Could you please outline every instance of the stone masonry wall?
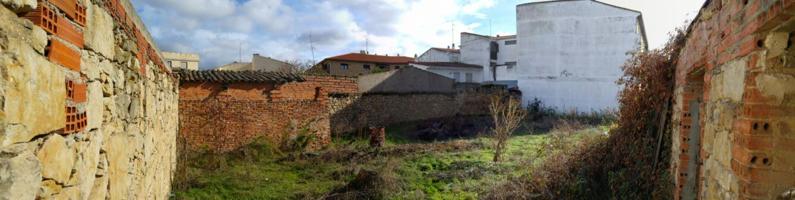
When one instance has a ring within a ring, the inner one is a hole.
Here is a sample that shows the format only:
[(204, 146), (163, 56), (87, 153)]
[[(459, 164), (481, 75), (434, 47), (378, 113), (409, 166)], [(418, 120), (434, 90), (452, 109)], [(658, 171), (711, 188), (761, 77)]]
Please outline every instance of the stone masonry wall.
[(792, 44), (795, 34), (795, 0), (722, 0), (708, 2), (688, 30), (688, 36), (676, 69), (676, 77), (672, 157), (671, 171), (675, 178), (675, 199), (776, 199), (795, 188), (795, 105), (795, 54)]
[(151, 39), (127, 0), (90, 1), (86, 0), (1, 0), (0, 13), (0, 102), (0, 199), (167, 199), (175, 160), (175, 140), (177, 132), (177, 81), (164, 66)]
[(334, 96), (330, 99), (329, 106), (331, 117), (330, 121), (332, 133), (339, 134), (373, 126), (385, 126), (398, 123), (443, 118), (459, 115), (465, 116), (478, 115), (484, 115), (489, 113), (488, 106), (493, 91), (476, 89), (471, 89), (455, 93), (385, 93), (346, 95)]

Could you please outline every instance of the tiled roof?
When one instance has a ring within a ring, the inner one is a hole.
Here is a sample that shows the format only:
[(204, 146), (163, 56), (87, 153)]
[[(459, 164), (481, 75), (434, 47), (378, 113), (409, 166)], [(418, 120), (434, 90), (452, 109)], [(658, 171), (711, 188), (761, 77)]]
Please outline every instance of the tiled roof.
[(430, 49), (441, 51), (452, 53), (460, 53), (460, 49), (456, 49), (442, 48), (434, 47)]
[(469, 68), (473, 68), (482, 69), (483, 67), (479, 65), (475, 65), (462, 63), (456, 62), (414, 62), (411, 64), (413, 64), (436, 67), (452, 67)]
[(208, 70), (203, 70), (199, 71), (195, 70), (175, 70), (179, 76), (181, 82), (209, 82), (232, 83), (239, 82), (262, 83), (277, 83), (296, 82), (300, 82), (305, 80), (301, 75), (279, 72), (249, 71), (230, 71)]
[(369, 54), (353, 53), (346, 54), (332, 57), (325, 59), (328, 60), (344, 61), (361, 62), (379, 63), (388, 64), (405, 64), (414, 61), (414, 58), (409, 57), (397, 56), (372, 55)]

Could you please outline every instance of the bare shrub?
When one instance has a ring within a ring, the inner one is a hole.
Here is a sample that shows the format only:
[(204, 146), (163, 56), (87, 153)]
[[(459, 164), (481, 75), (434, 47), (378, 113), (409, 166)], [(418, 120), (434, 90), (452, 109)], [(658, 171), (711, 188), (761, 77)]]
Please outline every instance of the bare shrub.
[[(541, 153), (549, 153), (540, 166), (531, 170), (531, 175), (511, 180), (506, 184), (493, 189), (486, 199), (667, 199), (672, 199), (672, 179), (668, 173), (671, 147), (670, 123), (661, 127), (656, 127), (670, 117), (670, 102), (673, 95), (674, 76), (675, 66), (686, 37), (681, 28), (670, 39), (664, 48), (635, 54), (623, 67), (624, 75), (618, 82), (624, 88), (619, 95), (620, 108), (616, 127), (610, 133), (608, 138), (595, 140), (587, 138), (570, 148), (566, 148), (565, 142), (561, 145), (554, 135)], [(565, 129), (568, 125), (564, 125), (556, 128)], [(659, 147), (658, 138), (662, 139)]]
[(490, 111), (494, 124), (493, 131), (495, 142), (495, 153), (493, 161), (495, 162), (499, 162), (505, 146), (512, 133), (517, 129), (527, 113), (521, 107), (519, 100), (505, 95), (496, 95), (492, 97), (490, 105)]

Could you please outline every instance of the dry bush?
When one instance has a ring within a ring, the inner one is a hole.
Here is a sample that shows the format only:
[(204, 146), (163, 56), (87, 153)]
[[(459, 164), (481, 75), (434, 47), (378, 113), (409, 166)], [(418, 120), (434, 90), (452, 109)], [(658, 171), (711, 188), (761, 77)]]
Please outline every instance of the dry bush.
[[(670, 116), (670, 102), (673, 95), (674, 73), (680, 50), (684, 43), (685, 35), (681, 28), (669, 40), (665, 48), (635, 54), (623, 67), (624, 75), (618, 82), (624, 88), (619, 97), (620, 108), (617, 127), (613, 129), (607, 139), (586, 139), (569, 149), (555, 145), (549, 146), (546, 151), (558, 151), (548, 155), (541, 166), (531, 170), (531, 175), (511, 180), (507, 184), (495, 189), (488, 195), (486, 199), (670, 199), (672, 193), (670, 179), (667, 169), (670, 163), (670, 123), (662, 127), (656, 127), (662, 119), (671, 119), (660, 113)], [(662, 146), (658, 146), (658, 138), (662, 138)], [(555, 137), (550, 141), (555, 142)]]
[(518, 99), (505, 95), (496, 95), (492, 97), (489, 109), (493, 120), (494, 121), (493, 134), (495, 141), (495, 153), (493, 161), (495, 162), (499, 162), (505, 146), (512, 133), (517, 129), (527, 113), (521, 108), (521, 104)]

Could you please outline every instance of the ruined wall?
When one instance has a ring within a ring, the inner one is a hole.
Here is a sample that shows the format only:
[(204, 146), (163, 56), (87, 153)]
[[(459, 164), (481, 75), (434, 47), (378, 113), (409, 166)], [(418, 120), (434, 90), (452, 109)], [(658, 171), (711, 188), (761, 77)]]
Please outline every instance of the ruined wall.
[(167, 199), (175, 160), (175, 139), (177, 131), (177, 94), (176, 81), (163, 66), (145, 29), (127, 0), (88, 1), (60, 0), (39, 1), (29, 0), (3, 0), (0, 9), (0, 110), (0, 194), (1, 199)]
[(351, 78), (327, 76), (306, 76), (304, 82), (295, 82), (283, 84), (267, 83), (233, 83), (227, 84), (208, 82), (185, 82), (180, 84), (180, 135), (192, 149), (206, 148), (214, 151), (225, 152), (237, 149), (251, 142), (259, 137), (263, 137), (278, 145), (298, 133), (300, 128), (307, 128), (314, 133), (314, 140), (310, 145), (310, 149), (319, 149), (330, 143), (329, 113), (327, 107), (329, 93), (340, 94), (353, 93), (357, 91), (355, 79)]
[(451, 117), (458, 115), (468, 116), (489, 114), (488, 107), (493, 91), (484, 89), (468, 89), (455, 93), (381, 93), (332, 96), (329, 102), (329, 106), (331, 117), (330, 121), (332, 133), (339, 134), (373, 126), (384, 126), (399, 123)]
[(676, 199), (774, 199), (795, 188), (795, 135), (792, 129), (795, 125), (795, 54), (792, 48), (793, 32), (795, 28), (795, 1), (779, 0), (763, 0), (725, 1), (709, 1), (689, 28), (686, 43), (676, 68), (676, 78), (672, 157), (672, 172), (676, 186), (675, 195)]

